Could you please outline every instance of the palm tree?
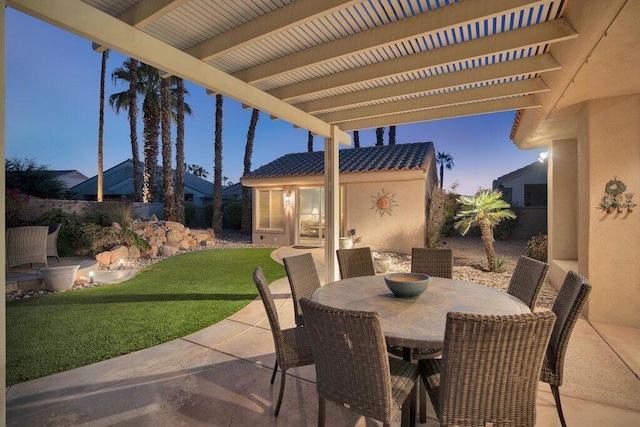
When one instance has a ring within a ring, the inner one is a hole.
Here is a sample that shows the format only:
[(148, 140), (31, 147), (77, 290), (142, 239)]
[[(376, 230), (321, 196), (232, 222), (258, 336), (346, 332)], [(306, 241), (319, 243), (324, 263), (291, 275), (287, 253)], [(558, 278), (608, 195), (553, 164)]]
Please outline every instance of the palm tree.
[(176, 88), (175, 92), (176, 98), (176, 171), (175, 194), (175, 211), (176, 221), (184, 224), (185, 220), (184, 203), (184, 182), (185, 178), (184, 145), (184, 137), (185, 97), (186, 91), (183, 79), (176, 77)]
[(217, 236), (222, 233), (222, 184), (221, 180), (222, 174), (222, 130), (223, 108), (223, 95), (217, 93), (216, 98), (215, 127), (214, 152), (214, 173), (213, 196), (213, 212), (212, 227)]
[(353, 132), (354, 148), (358, 148), (360, 147), (359, 132), (360, 131), (356, 130)]
[(382, 146), (383, 144), (384, 131), (384, 127), (379, 127), (377, 128), (376, 129), (376, 146)]
[(163, 194), (164, 198), (163, 211), (165, 220), (175, 221), (175, 198), (173, 190), (172, 157), (171, 124), (171, 78), (164, 78), (161, 82), (161, 129), (162, 151), (162, 164)]
[(133, 173), (133, 179), (134, 201), (142, 201), (141, 185), (139, 149), (137, 137), (137, 121), (138, 111), (137, 100), (138, 62), (130, 57), (123, 65), (123, 67), (115, 69), (112, 74), (112, 79), (115, 84), (119, 80), (130, 83), (127, 91), (122, 92), (110, 95), (109, 103), (116, 113), (119, 113), (120, 109), (127, 109), (130, 129), (130, 136), (132, 151)]
[(314, 137), (312, 132), (310, 131), (308, 131), (308, 152), (313, 152), (313, 141)]
[(104, 123), (104, 112), (105, 90), (106, 62), (110, 51), (107, 49), (102, 52), (101, 70), (100, 89), (99, 123), (98, 148), (98, 162), (97, 185), (97, 202), (103, 202), (103, 145)]
[(192, 164), (188, 165), (185, 162), (184, 166), (185, 170), (192, 174), (201, 178), (205, 178), (208, 176), (208, 172), (203, 167), (196, 164)]
[(451, 170), (454, 166), (453, 157), (448, 153), (438, 152), (436, 158), (436, 162), (440, 167), (440, 188), (443, 189), (443, 182), (444, 168)]
[(157, 174), (158, 152), (158, 142), (160, 118), (160, 108), (161, 104), (160, 97), (160, 90), (161, 80), (160, 73), (155, 67), (142, 63), (139, 69), (138, 93), (144, 96), (142, 110), (143, 108), (144, 140), (144, 155), (143, 198), (143, 202), (152, 202), (157, 201)]
[(461, 205), (460, 209), (456, 215), (457, 220), (454, 226), (464, 236), (472, 226), (479, 226), (481, 231), (484, 246), (490, 271), (496, 271), (496, 258), (493, 244), (494, 240), (493, 235), (493, 228), (504, 219), (512, 219), (516, 217), (515, 213), (509, 209), (510, 205), (502, 199), (502, 192), (495, 190), (481, 190), (474, 196), (460, 196), (457, 201)]
[(389, 129), (389, 140), (388, 144), (391, 145), (395, 145), (396, 143), (396, 126), (390, 126)]
[[(249, 173), (251, 169), (251, 160), (253, 149), (253, 145), (257, 123), (259, 118), (259, 110), (255, 108), (252, 111), (245, 149), (244, 163), (243, 176)], [(252, 227), (251, 208), (250, 195), (250, 191), (248, 187), (242, 186), (242, 193), (241, 224), (241, 232), (247, 234), (251, 233)], [(309, 133), (310, 143), (312, 152), (313, 136), (310, 131)]]

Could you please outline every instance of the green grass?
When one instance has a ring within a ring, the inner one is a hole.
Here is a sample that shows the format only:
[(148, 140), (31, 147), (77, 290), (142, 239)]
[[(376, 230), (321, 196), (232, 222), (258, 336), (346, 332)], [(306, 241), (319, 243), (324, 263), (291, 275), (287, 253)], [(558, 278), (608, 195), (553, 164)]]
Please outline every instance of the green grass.
[(191, 333), (211, 325), (229, 316), (245, 306), (258, 295), (251, 276), (256, 266), (262, 267), (269, 282), (285, 276), (284, 268), (269, 258), (273, 248), (249, 248), (199, 251), (178, 255), (159, 262), (144, 270), (132, 279), (121, 284), (55, 294), (7, 303), (6, 313), (7, 327), (7, 385), (13, 384), (67, 370), (156, 345)]

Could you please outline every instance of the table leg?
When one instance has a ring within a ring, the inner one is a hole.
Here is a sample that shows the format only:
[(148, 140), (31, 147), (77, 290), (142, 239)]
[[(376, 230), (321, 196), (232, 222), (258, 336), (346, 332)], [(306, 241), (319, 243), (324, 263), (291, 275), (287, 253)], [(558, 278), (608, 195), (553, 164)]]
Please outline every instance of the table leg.
[[(409, 406), (408, 415), (406, 415), (407, 412), (403, 406), (402, 426), (414, 426), (416, 422), (416, 400), (417, 390), (415, 386), (409, 397)], [(403, 360), (411, 362), (412, 349), (408, 347), (403, 347)]]

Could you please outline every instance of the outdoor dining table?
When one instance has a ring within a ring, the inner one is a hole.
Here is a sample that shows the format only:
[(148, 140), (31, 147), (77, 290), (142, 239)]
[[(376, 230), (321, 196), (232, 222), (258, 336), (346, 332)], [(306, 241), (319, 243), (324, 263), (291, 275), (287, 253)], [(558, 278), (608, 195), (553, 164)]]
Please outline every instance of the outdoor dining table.
[[(460, 312), (481, 314), (504, 315), (530, 313), (529, 308), (519, 299), (499, 290), (468, 282), (444, 278), (432, 277), (428, 289), (416, 298), (397, 298), (384, 283), (384, 275), (349, 278), (330, 283), (314, 291), (310, 300), (332, 307), (344, 309), (376, 312), (380, 313), (383, 332), (388, 344), (403, 347), (404, 360), (411, 361), (411, 348), (442, 348), (446, 323), (447, 312)], [(410, 425), (415, 423), (415, 402), (411, 403)]]

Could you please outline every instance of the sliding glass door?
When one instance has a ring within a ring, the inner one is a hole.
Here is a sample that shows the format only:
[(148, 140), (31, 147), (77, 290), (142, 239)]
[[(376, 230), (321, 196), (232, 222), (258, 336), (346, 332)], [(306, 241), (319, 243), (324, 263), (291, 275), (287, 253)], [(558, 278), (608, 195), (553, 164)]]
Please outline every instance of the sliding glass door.
[[(323, 246), (325, 233), (325, 197), (324, 187), (318, 187), (314, 188), (300, 188), (298, 198), (299, 202), (298, 207), (298, 244), (310, 246)], [(342, 186), (340, 190), (339, 216), (341, 235), (343, 235), (343, 217), (344, 195)]]

